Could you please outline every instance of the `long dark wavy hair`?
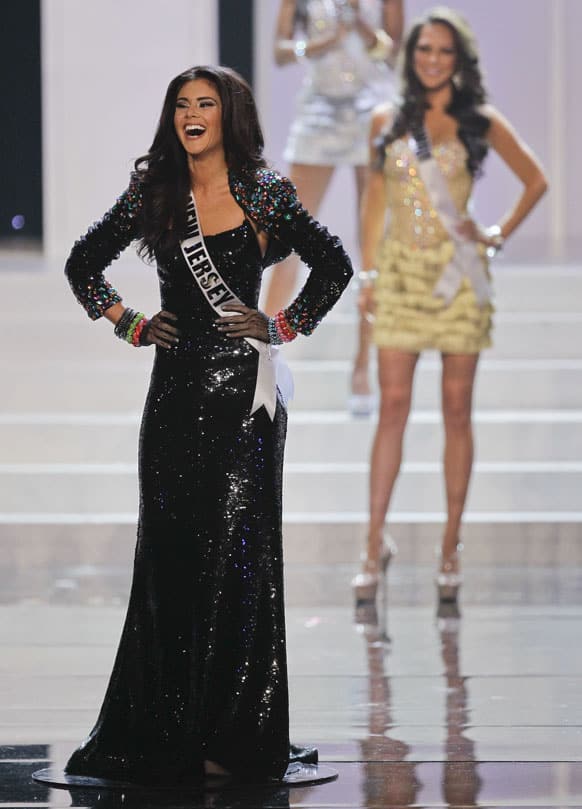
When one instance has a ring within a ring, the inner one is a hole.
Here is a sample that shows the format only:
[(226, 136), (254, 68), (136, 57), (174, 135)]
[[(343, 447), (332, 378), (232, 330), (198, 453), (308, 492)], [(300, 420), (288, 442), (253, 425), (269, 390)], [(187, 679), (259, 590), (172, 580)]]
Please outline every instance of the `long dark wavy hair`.
[(402, 100), (398, 106), (391, 130), (378, 139), (379, 157), (383, 160), (385, 146), (408, 133), (422, 126), (425, 112), (429, 107), (426, 90), (419, 80), (414, 69), (414, 54), (423, 26), (430, 24), (440, 24), (446, 26), (452, 33), (456, 57), (456, 65), (452, 85), (453, 93), (451, 102), (446, 112), (458, 121), (458, 136), (465, 146), (468, 154), (467, 167), (473, 176), (479, 175), (488, 149), (486, 135), (491, 121), (478, 109), (486, 101), (487, 96), (479, 63), (479, 56), (475, 38), (467, 22), (456, 11), (444, 6), (439, 6), (430, 10), (414, 22), (405, 41), (401, 62), (402, 83), (401, 90)]
[(190, 183), (187, 155), (177, 136), (174, 126), (174, 117), (177, 99), (184, 84), (192, 80), (203, 79), (214, 85), (221, 100), (223, 141), (225, 156), (229, 170), (237, 172), (252, 170), (266, 165), (263, 155), (264, 140), (252, 91), (247, 83), (238, 73), (228, 67), (203, 65), (193, 67), (176, 76), (168, 86), (156, 132), (149, 152), (135, 160), (135, 168), (142, 185), (144, 197), (142, 220), (142, 236), (139, 253), (151, 260), (157, 252), (174, 248), (186, 236), (186, 212)]

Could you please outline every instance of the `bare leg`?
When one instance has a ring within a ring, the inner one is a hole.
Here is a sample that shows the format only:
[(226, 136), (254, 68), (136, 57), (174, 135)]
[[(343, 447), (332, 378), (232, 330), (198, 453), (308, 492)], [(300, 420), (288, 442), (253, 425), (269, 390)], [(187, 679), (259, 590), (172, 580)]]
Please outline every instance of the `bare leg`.
[[(352, 374), (351, 388), (353, 396), (370, 396), (370, 382), (368, 378), (368, 371), (370, 355), (370, 344), (372, 340), (372, 324), (360, 315), (358, 325), (358, 341)], [(360, 207), (368, 170), (367, 166), (355, 166), (357, 203), (356, 214), (358, 225), (358, 241), (361, 248), (362, 238), (360, 216)], [(368, 409), (363, 405), (363, 410)]]
[[(473, 436), (471, 419), (473, 390), (476, 370), (479, 358), (479, 354), (443, 354), (442, 393), (442, 403), (445, 433), (444, 470), (447, 505), (447, 523), (443, 538), (442, 549), (442, 558), (443, 562), (454, 553), (459, 537), (460, 526), (466, 499), (473, 461)], [(453, 568), (458, 569), (458, 561), (455, 556)]]
[[(359, 315), (358, 340), (351, 381), (351, 393), (357, 395), (370, 395), (369, 372), (369, 358), (372, 330), (372, 325), (366, 318)], [(355, 173), (357, 196), (357, 208), (356, 212), (358, 224), (358, 232), (359, 242), (361, 246), (360, 206), (367, 173), (367, 166), (356, 166)]]
[(401, 466), (403, 438), (411, 404), (414, 373), (419, 354), (381, 348), (378, 353), (380, 390), (381, 396), (379, 418), (371, 456), (370, 481), (370, 519), (368, 536), (367, 569), (371, 572), (379, 557), (382, 544), (385, 520), (393, 488)]
[[(334, 170), (334, 166), (323, 166), (299, 164), (293, 164), (290, 168), (290, 178), (297, 188), (298, 197), (303, 205), (311, 214), (315, 216), (327, 189)], [(297, 283), (299, 259), (296, 255), (292, 254), (275, 268), (267, 293), (264, 310), (269, 316), (273, 316), (281, 309), (287, 306), (291, 299)]]

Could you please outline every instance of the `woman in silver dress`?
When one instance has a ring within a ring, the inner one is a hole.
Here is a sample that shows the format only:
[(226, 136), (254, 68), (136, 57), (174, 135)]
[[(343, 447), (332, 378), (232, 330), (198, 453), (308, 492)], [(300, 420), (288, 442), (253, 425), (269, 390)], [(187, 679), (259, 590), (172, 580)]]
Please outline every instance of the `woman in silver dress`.
[[(275, 59), (278, 65), (305, 62), (306, 74), (284, 155), (290, 166), (289, 175), (306, 207), (315, 216), (337, 166), (354, 166), (358, 210), (367, 170), (367, 138), (372, 110), (377, 104), (391, 99), (394, 94), (390, 64), (394, 59), (403, 28), (403, 0), (281, 0), (276, 32)], [(368, 377), (369, 325), (363, 317), (360, 321), (358, 347), (352, 375), (351, 409), (357, 413), (369, 412), (371, 401)], [(299, 261), (291, 258), (282, 263), (272, 277), (265, 308), (269, 314), (275, 313), (290, 300), (296, 285)]]

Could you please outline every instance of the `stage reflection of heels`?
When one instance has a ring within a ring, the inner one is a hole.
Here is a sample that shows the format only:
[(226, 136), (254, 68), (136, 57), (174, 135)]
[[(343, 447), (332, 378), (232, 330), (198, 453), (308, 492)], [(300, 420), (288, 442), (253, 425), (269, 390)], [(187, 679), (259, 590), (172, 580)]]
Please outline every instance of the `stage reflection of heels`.
[(454, 552), (444, 557), (440, 548), (437, 548), (437, 556), (440, 561), (440, 569), (435, 579), (438, 595), (439, 603), (456, 603), (463, 578), (459, 570), (459, 556), (464, 546), (459, 542), (456, 547)]
[(361, 604), (375, 601), (379, 584), (385, 573), (392, 558), (397, 552), (397, 548), (395, 543), (390, 536), (386, 534), (383, 541), (382, 551), (378, 560), (372, 560), (363, 555), (364, 565), (364, 569), (353, 578), (352, 583), (356, 604)]
[(443, 631), (457, 625), (461, 615), (460, 609), (457, 601), (438, 601), (436, 616), (438, 620), (439, 631)]

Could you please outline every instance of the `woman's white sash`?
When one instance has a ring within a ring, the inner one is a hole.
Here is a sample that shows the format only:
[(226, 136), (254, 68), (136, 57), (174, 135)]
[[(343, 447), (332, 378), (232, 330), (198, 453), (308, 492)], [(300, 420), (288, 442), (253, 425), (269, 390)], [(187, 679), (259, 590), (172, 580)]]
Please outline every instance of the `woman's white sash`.
[(464, 275), (469, 276), (479, 307), (484, 305), (491, 300), (491, 289), (484, 258), (480, 255), (475, 242), (460, 234), (458, 230), (464, 220), (456, 207), (445, 179), (436, 160), (432, 154), (426, 136), (418, 135), (413, 140), (421, 177), (430, 197), (432, 204), (455, 246), (455, 252), (451, 261), (444, 269), (433, 291), (433, 296), (444, 298), (448, 305), (452, 302), (461, 284)]
[[(187, 212), (187, 237), (180, 244), (185, 259), (200, 290), (211, 307), (220, 317), (229, 311), (228, 304), (242, 304), (241, 300), (228, 286), (215, 267), (206, 247), (200, 228), (194, 195), (191, 191)], [(255, 390), (250, 413), (253, 414), (264, 406), (270, 418), (274, 419), (277, 401), (277, 383), (279, 382), (284, 402), (292, 396), (292, 379), (290, 371), (280, 356), (277, 348), (255, 338), (244, 338), (258, 353), (259, 357)]]

